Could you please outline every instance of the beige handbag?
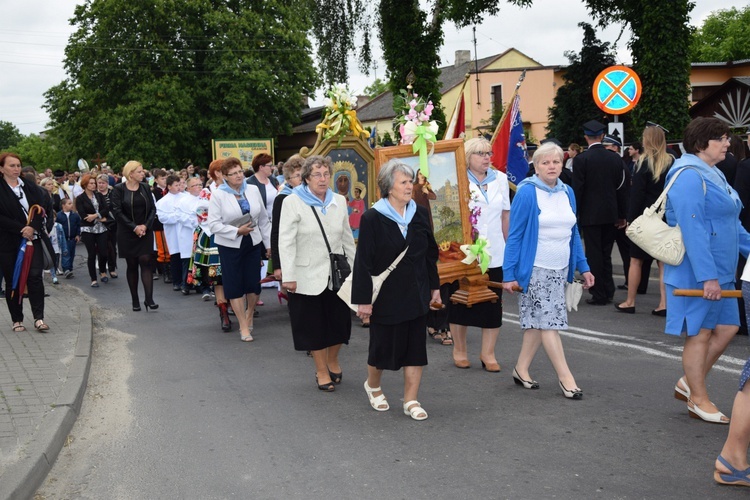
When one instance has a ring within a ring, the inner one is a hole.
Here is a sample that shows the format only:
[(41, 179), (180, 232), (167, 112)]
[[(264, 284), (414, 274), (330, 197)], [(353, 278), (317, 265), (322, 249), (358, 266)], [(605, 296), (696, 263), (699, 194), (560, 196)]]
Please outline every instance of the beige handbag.
[[(370, 304), (374, 304), (376, 300), (383, 283), (403, 258), (408, 250), (408, 245), (396, 258), (389, 267), (380, 274), (376, 276), (372, 276), (372, 298)], [(352, 304), (351, 300), (353, 273), (351, 273), (346, 279), (337, 293), (340, 299), (345, 302), (352, 311), (357, 312), (359, 304)]]
[[(685, 253), (685, 249), (680, 228), (677, 226), (671, 227), (663, 219), (666, 208), (666, 200), (668, 192), (680, 174), (689, 167), (684, 167), (674, 174), (669, 183), (654, 204), (644, 210), (643, 214), (634, 220), (625, 231), (630, 240), (655, 259), (670, 265), (676, 266), (682, 263)], [(705, 181), (703, 181), (704, 196), (706, 191)]]

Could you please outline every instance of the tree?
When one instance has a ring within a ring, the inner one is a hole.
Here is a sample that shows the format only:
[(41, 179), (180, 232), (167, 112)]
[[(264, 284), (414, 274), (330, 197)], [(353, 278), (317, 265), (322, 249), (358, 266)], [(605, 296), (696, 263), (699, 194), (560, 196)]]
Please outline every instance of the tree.
[[(435, 106), (431, 119), (436, 120), (441, 128), (437, 137), (441, 137), (446, 126), (445, 114), (440, 103), (441, 96), (439, 78), (440, 60), (438, 50), (443, 42), (443, 33), (439, 15), (434, 13), (432, 22), (427, 23), (427, 14), (420, 9), (418, 0), (380, 0), (378, 28), (389, 80), (389, 88), (395, 96), (407, 85), (406, 78), (411, 70), (415, 76), (414, 91), (425, 98), (429, 96)], [(404, 110), (393, 109), (398, 114)]]
[(0, 151), (4, 151), (11, 147), (15, 146), (23, 138), (17, 127), (10, 122), (4, 121), (0, 121)]
[(582, 47), (580, 54), (571, 51), (564, 53), (570, 62), (563, 77), (565, 84), (558, 89), (553, 105), (549, 110), (548, 137), (555, 137), (565, 145), (572, 143), (584, 144), (582, 124), (591, 119), (601, 120), (604, 113), (597, 107), (592, 98), (592, 87), (595, 79), (602, 70), (615, 63), (615, 58), (611, 51), (609, 43), (602, 43), (597, 37), (594, 29), (590, 24), (581, 22), (578, 26), (582, 28), (584, 33)]
[(740, 60), (750, 58), (750, 5), (739, 10), (734, 7), (713, 12), (708, 16), (701, 27), (691, 35), (690, 55), (691, 62), (719, 62)]
[(593, 17), (598, 19), (600, 27), (615, 23), (630, 24), (632, 36), (628, 44), (633, 57), (634, 67), (642, 82), (643, 90), (640, 102), (633, 110), (632, 117), (636, 130), (641, 130), (647, 120), (657, 122), (670, 131), (669, 138), (679, 138), (688, 122), (690, 62), (688, 52), (690, 41), (689, 14), (695, 5), (689, 0), (652, 0), (646, 5), (640, 0), (584, 0)]
[(365, 95), (372, 99), (389, 90), (388, 83), (381, 80), (382, 79), (377, 78), (373, 83), (366, 87), (363, 91), (364, 95)]
[(36, 134), (32, 134), (22, 138), (17, 144), (8, 150), (19, 155), (22, 159), (24, 166), (33, 166), (39, 171), (49, 168), (54, 169), (61, 168), (66, 170), (75, 163), (75, 158), (68, 153), (64, 148), (60, 147), (59, 141), (54, 135), (43, 138)]
[(65, 65), (68, 78), (47, 91), (45, 107), (49, 112), (54, 130), (75, 155), (86, 158), (99, 152), (114, 166), (136, 158), (147, 165), (173, 167), (188, 159), (206, 166), (211, 158), (210, 144), (211, 138), (270, 137), (290, 133), (293, 124), (299, 117), (301, 96), (312, 94), (319, 81), (313, 67), (307, 32), (311, 27), (307, 2), (234, 0), (230, 2), (219, 0), (90, 0), (76, 8), (72, 22), (77, 27), (66, 47)]

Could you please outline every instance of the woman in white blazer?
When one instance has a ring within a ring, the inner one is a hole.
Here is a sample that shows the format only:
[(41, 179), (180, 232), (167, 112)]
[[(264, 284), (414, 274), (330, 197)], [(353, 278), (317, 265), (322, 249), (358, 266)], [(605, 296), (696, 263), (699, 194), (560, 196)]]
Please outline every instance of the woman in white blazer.
[[(256, 186), (244, 183), (243, 167), (239, 159), (232, 157), (225, 159), (221, 169), (225, 182), (212, 194), (209, 204), (207, 224), (214, 237), (214, 241), (218, 248), (222, 267), (222, 276), (225, 296), (230, 301), (239, 323), (241, 341), (252, 342), (253, 318), (256, 303), (261, 290), (259, 281), (262, 243), (266, 248), (266, 252), (270, 254), (270, 239), (271, 225), (259, 191)], [(252, 217), (249, 222), (237, 226), (235, 221), (248, 214)]]
[[(474, 234), (486, 238), (490, 244), (489, 251), (491, 258), (488, 270), (489, 279), (500, 284), (503, 280), (502, 269), (506, 239), (508, 234), (510, 215), (509, 185), (506, 174), (491, 168), (491, 143), (483, 138), (473, 138), (465, 142), (465, 150), (471, 200), (469, 206), (473, 213), (478, 214), (472, 221)], [(496, 303), (486, 302), (476, 304), (470, 308), (459, 304), (450, 304), (449, 315), (450, 329), (454, 340), (453, 351), (454, 365), (465, 370), (471, 366), (468, 357), (466, 336), (468, 326), (480, 327), (482, 332), (480, 363), (487, 372), (499, 372), (501, 368), (495, 357), (495, 346), (499, 335), (502, 322), (502, 288), (491, 288), (498, 296)], [(451, 293), (458, 288), (454, 284)]]
[(348, 219), (348, 206), (344, 197), (335, 193), (329, 188), (332, 172), (332, 163), (330, 157), (312, 156), (306, 160), (302, 170), (302, 181), (284, 201), (281, 211), (282, 224), (279, 229), (279, 254), (282, 264), (282, 287), (288, 291), (288, 301), (295, 350), (310, 351), (316, 367), (316, 382), (320, 390), (330, 392), (343, 378), (338, 356), (342, 344), (348, 344), (351, 332), (351, 317), (348, 307), (331, 288), (330, 277), (330, 258), (321, 227), (323, 228), (332, 252), (345, 255), (352, 267), (355, 253), (354, 242)]

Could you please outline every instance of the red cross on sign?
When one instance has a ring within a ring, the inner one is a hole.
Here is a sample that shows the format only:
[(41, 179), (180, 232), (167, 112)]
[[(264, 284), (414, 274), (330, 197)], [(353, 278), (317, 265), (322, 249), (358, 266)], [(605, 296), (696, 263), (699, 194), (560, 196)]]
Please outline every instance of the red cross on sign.
[(593, 87), (593, 93), (594, 101), (601, 110), (609, 114), (613, 114), (617, 115), (625, 113), (633, 109), (640, 99), (642, 87), (639, 77), (633, 70), (625, 66), (611, 66), (602, 71), (595, 80)]

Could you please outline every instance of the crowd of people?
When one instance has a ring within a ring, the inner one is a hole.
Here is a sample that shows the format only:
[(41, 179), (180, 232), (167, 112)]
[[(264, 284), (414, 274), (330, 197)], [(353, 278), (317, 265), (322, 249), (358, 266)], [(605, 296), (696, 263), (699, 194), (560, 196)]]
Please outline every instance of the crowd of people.
[[(731, 420), (711, 402), (704, 380), (741, 325), (738, 301), (722, 298), (722, 291), (734, 290), (740, 274), (745, 295), (750, 294), (749, 235), (750, 163), (744, 160), (744, 146), (729, 154), (731, 130), (716, 118), (697, 118), (684, 130), (682, 156), (667, 148), (665, 129), (649, 122), (639, 141), (629, 146), (627, 163), (619, 153), (621, 141), (604, 133), (605, 126), (594, 119), (583, 126), (587, 149), (572, 143), (565, 151), (556, 140), (547, 140), (533, 152), (531, 174), (511, 191), (506, 174), (492, 167), (492, 147), (485, 138), (473, 138), (464, 144), (473, 235), (490, 242), (488, 274), (498, 300), (467, 307), (449, 301), (458, 284), (441, 284), (438, 272), (439, 253), (429, 209), (430, 183), (405, 163), (395, 159), (381, 166), (376, 177), (379, 194), (370, 209), (357, 212), (357, 244), (352, 234), (350, 200), (333, 188), (333, 167), (330, 157), (294, 155), (278, 169), (269, 155), (256, 155), (249, 178), (239, 158), (216, 160), (204, 172), (189, 164), (176, 173), (154, 168), (149, 175), (136, 160), (126, 163), (120, 179), (106, 167), (68, 179), (62, 171), (23, 175), (18, 155), (0, 154), (0, 233), (0, 259), (14, 331), (25, 331), (22, 305), (13, 286), (14, 268), (22, 241), (35, 247), (26, 285), (36, 330), (45, 331), (43, 268), (72, 279), (77, 242), (85, 244), (91, 288), (117, 278), (116, 258), (124, 258), (133, 311), (140, 311), (139, 280), (143, 289), (145, 310), (157, 309), (152, 284), (159, 277), (186, 296), (195, 291), (218, 307), (221, 330), (232, 331), (230, 315), (235, 314), (241, 342), (252, 342), (264, 261), (268, 261), (266, 280), (279, 282), (279, 300), (287, 299), (294, 349), (307, 352), (313, 360), (317, 390), (333, 393), (344, 377), (340, 353), (351, 337), (352, 319), (348, 305), (337, 296), (338, 267), (351, 271), (351, 302), (370, 335), (364, 391), (374, 411), (391, 409), (381, 383), (383, 370), (404, 370), (403, 412), (416, 421), (429, 418), (418, 397), (423, 368), (427, 364), (426, 333), (452, 348), (455, 367), (469, 369), (468, 326), (481, 330), (479, 361), (486, 372), (501, 372), (495, 353), (502, 324), (502, 294), (517, 295), (523, 340), (512, 374), (513, 383), (526, 389), (539, 389), (530, 367), (541, 345), (557, 374), (557, 384), (564, 398), (579, 400), (584, 394), (566, 360), (559, 331), (568, 328), (566, 289), (578, 273), (591, 306), (613, 304), (616, 288), (626, 289), (628, 298), (613, 305), (618, 313), (635, 314), (637, 293), (647, 284), (652, 255), (628, 241), (624, 230), (653, 203), (674, 176), (666, 201), (666, 223), (681, 228), (686, 253), (679, 266), (658, 262), (660, 302), (650, 314), (665, 318), (665, 334), (684, 336), (683, 369), (675, 385), (675, 397), (685, 401), (688, 416), (730, 427), (729, 438), (716, 462), (715, 481), (750, 486), (747, 450), (750, 439), (750, 359), (743, 372)], [(616, 241), (624, 261), (626, 283), (617, 287), (613, 278), (611, 254)], [(373, 301), (373, 277), (389, 269), (391, 273)], [(675, 296), (675, 289), (698, 289), (703, 299)], [(51, 266), (45, 259), (48, 242), (55, 255)]]

